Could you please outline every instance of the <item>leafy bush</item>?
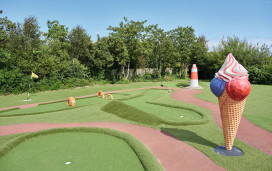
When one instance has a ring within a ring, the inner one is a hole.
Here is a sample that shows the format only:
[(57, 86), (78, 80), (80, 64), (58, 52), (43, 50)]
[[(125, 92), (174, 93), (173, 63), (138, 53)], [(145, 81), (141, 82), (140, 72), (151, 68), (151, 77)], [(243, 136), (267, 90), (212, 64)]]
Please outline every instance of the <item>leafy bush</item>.
[(1, 70), (0, 71), (0, 88), (1, 86), (0, 93), (3, 94), (14, 93), (16, 94), (24, 92), (28, 90), (29, 77), (28, 77), (21, 73), (19, 69), (9, 71), (5, 69)]
[(272, 65), (264, 65), (260, 67), (255, 66), (251, 66), (247, 68), (248, 70), (249, 76), (249, 80), (251, 83), (260, 84), (265, 84), (272, 85)]

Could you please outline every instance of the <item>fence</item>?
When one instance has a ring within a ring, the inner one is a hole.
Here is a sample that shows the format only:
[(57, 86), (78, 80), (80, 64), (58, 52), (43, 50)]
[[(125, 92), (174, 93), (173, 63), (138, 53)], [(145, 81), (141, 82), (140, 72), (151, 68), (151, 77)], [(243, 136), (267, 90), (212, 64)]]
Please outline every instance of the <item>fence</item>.
[[(156, 70), (155, 68), (144, 68), (140, 69), (131, 69), (129, 70), (129, 74), (126, 73), (128, 73), (128, 71), (126, 68), (124, 71), (124, 75), (126, 76), (128, 75), (129, 79), (130, 78), (136, 75), (136, 76), (139, 75), (144, 75), (146, 73), (154, 74)], [(117, 75), (121, 76), (122, 75), (121, 71), (118, 71), (117, 73), (117, 69), (112, 69), (112, 75)], [(173, 69), (171, 68), (167, 68), (166, 67), (165, 72), (168, 72), (171, 76), (173, 73)]]

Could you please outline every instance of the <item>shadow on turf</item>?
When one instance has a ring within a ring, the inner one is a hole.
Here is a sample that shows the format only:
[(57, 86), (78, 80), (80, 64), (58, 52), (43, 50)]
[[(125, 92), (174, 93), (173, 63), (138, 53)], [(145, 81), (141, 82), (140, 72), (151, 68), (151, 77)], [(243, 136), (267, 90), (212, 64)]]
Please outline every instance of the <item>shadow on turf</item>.
[(190, 86), (190, 83), (184, 83), (180, 82), (182, 83), (177, 83), (176, 86), (180, 88), (182, 88)]
[(214, 148), (214, 147), (218, 146), (218, 145), (206, 139), (205, 139), (193, 132), (188, 130), (177, 129), (173, 128), (161, 128), (161, 132), (166, 135), (179, 140), (186, 142), (196, 143), (199, 144)]

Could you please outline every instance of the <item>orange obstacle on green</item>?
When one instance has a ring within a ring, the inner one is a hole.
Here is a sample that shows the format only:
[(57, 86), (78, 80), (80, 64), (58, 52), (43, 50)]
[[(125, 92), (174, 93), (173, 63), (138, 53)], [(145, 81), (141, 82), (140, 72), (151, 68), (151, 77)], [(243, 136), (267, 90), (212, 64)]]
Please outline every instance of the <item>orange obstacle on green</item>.
[(67, 101), (67, 106), (70, 106), (70, 104), (73, 108), (75, 103), (75, 98), (73, 97), (69, 97)]
[(104, 98), (104, 95), (103, 91), (99, 91), (98, 96), (99, 99), (101, 95), (102, 98)]
[(113, 100), (113, 96), (110, 94), (109, 93), (106, 97), (107, 101), (110, 96), (111, 100)]

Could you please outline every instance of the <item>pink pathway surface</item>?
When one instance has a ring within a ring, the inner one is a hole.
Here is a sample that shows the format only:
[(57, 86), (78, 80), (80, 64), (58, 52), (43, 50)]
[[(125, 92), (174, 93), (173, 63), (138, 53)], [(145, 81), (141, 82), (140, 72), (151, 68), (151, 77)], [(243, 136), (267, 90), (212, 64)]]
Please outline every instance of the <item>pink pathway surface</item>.
[[(236, 137), (239, 139), (255, 148), (260, 150), (270, 155), (272, 155), (272, 133), (269, 132), (263, 129), (258, 127), (249, 121), (243, 116), (242, 116), (237, 133)], [(222, 127), (219, 105), (215, 103), (210, 102), (198, 99), (199, 98), (194, 97), (194, 93), (195, 94), (203, 92), (198, 90), (184, 89), (180, 89), (172, 94), (171, 97), (177, 100), (197, 105), (210, 110), (213, 116), (215, 122), (221, 129)]]
[(191, 146), (181, 141), (162, 131), (155, 129), (141, 126), (137, 125), (120, 123), (108, 122), (89, 122), (87, 123), (65, 123), (61, 124), (45, 123), (33, 123), (12, 125), (2, 126), (0, 128), (0, 135), (18, 134), (19, 133), (32, 132), (47, 129), (65, 127), (97, 127), (114, 129), (120, 131), (131, 134), (142, 142), (155, 156), (162, 165), (166, 171), (194, 170), (202, 170), (204, 171), (217, 170), (219, 171), (224, 169), (216, 164), (212, 161), (205, 155)]

